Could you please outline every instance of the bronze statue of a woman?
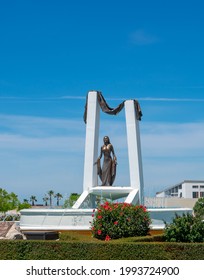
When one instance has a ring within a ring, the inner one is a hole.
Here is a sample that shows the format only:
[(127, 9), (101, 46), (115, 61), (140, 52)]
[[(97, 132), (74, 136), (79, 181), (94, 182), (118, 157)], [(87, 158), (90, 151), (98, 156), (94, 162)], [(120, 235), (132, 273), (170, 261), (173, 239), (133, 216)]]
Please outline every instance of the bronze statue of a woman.
[[(100, 156), (98, 157), (97, 162), (97, 170), (99, 177), (100, 178), (102, 182), (102, 186), (112, 186), (113, 183), (115, 179), (116, 173), (116, 169), (117, 161), (112, 144), (111, 144), (108, 136), (106, 136), (103, 138), (104, 144), (101, 148)], [(100, 161), (102, 157), (102, 156), (104, 156), (104, 162), (103, 160), (102, 170), (101, 167)], [(112, 153), (113, 157), (111, 155)]]

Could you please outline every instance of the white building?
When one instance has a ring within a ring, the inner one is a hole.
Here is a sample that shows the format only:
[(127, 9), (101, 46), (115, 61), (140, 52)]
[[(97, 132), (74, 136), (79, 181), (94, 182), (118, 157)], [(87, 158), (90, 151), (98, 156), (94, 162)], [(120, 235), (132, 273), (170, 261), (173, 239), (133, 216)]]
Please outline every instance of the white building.
[(178, 184), (169, 187), (160, 192), (158, 192), (156, 193), (156, 197), (168, 197), (187, 198), (197, 198), (204, 197), (204, 181), (202, 180), (194, 180), (196, 181), (190, 180), (184, 180), (184, 181)]

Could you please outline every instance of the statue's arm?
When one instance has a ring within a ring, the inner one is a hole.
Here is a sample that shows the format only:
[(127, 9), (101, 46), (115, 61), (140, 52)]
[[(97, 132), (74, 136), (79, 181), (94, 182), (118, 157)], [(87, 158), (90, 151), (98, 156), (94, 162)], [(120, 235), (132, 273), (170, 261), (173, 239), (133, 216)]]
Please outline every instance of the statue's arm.
[(99, 154), (98, 160), (100, 160), (102, 157), (102, 148), (101, 146), (100, 156)]
[(116, 162), (117, 160), (114, 150), (113, 145), (111, 145), (111, 151), (113, 155), (113, 158)]

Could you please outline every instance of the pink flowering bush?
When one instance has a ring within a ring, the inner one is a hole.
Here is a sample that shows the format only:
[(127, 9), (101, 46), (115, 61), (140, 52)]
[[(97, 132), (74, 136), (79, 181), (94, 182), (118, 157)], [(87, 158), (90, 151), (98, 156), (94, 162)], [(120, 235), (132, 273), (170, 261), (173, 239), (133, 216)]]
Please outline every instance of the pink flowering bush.
[(140, 205), (135, 205), (124, 203), (115, 203), (105, 202), (104, 204), (100, 205), (97, 209), (93, 211), (92, 233), (95, 238), (107, 241), (111, 239), (116, 239), (124, 237), (142, 236), (146, 236), (149, 230), (149, 226), (151, 221), (149, 215), (144, 206)]

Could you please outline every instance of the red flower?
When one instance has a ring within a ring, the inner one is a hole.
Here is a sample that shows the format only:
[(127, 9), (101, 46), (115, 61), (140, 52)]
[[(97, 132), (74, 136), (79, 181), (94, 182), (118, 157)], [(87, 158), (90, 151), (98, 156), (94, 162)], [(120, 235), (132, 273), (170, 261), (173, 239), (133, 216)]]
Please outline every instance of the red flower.
[(101, 235), (102, 231), (100, 230), (98, 230), (97, 233), (99, 235)]
[(102, 216), (100, 215), (96, 218), (101, 219), (102, 219)]
[(143, 209), (144, 212), (146, 212), (146, 207), (142, 205), (138, 206), (142, 209)]
[(106, 235), (105, 241), (107, 241), (111, 240), (111, 239), (109, 235)]
[(118, 221), (115, 221), (114, 224), (117, 225), (118, 223)]

